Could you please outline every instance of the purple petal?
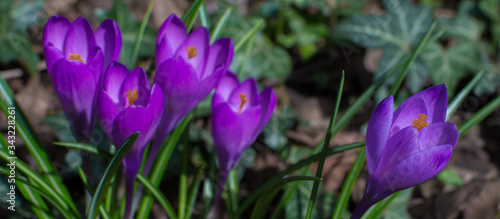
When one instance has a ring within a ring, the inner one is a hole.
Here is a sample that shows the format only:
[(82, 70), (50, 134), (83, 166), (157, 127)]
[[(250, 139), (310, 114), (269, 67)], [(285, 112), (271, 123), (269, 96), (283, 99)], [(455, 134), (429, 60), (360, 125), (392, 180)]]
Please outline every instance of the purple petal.
[(198, 103), (199, 89), (199, 82), (195, 72), (191, 65), (179, 57), (177, 58), (169, 59), (160, 65), (155, 75), (154, 81), (162, 88), (165, 98), (165, 108), (160, 126), (160, 132), (165, 132), (161, 136), (166, 133), (170, 132)]
[(391, 95), (383, 100), (377, 105), (373, 111), (368, 124), (366, 135), (366, 148), (367, 164), (369, 171), (371, 177), (375, 172), (380, 160), (388, 139), (393, 117), (394, 109), (393, 97)]
[(413, 127), (412, 123), (414, 119), (419, 119), (419, 114), (427, 115), (427, 111), (425, 103), (421, 98), (417, 96), (411, 97), (401, 104), (395, 112), (393, 118), (393, 122), (391, 130), (389, 136), (392, 136), (400, 130), (406, 127)]
[(458, 129), (456, 128), (455, 124), (446, 122), (441, 122), (439, 123), (433, 123), (429, 124), (429, 127), (424, 128), (418, 131), (418, 137), (420, 145), (420, 149), (422, 150), (439, 145), (450, 145), (453, 147), (456, 145), (459, 135)]
[(414, 186), (430, 179), (437, 175), (447, 164), (451, 156), (453, 148), (451, 145), (441, 145), (429, 148), (428, 148), (418, 153), (412, 155), (403, 160), (391, 170), (389, 172), (384, 181), (386, 182), (383, 188), (381, 188), (382, 191), (387, 190), (393, 192), (408, 188)]
[(102, 22), (97, 31), (95, 35), (96, 37), (96, 43), (102, 50), (104, 54), (104, 66), (108, 66), (112, 61), (118, 61), (122, 45), (122, 39), (119, 27), (115, 21), (111, 19), (108, 19)]
[(259, 121), (259, 125), (256, 129), (254, 133), (254, 137), (256, 138), (264, 128), (266, 124), (267, 124), (273, 113), (275, 107), (276, 101), (276, 97), (274, 92), (272, 88), (266, 88), (261, 92), (260, 96), (261, 116)]
[(242, 105), (241, 110), (241, 112), (243, 112), (248, 108), (252, 106), (254, 106), (258, 104), (259, 99), (256, 82), (253, 78), (249, 78), (237, 87), (232, 93), (228, 102), (235, 111), (238, 112), (242, 103), (241, 96), (239, 95), (246, 95), (246, 100), (248, 101), (247, 103)]
[(112, 62), (111, 64), (106, 71), (103, 82), (103, 90), (105, 90), (113, 101), (116, 104), (120, 103), (120, 95), (121, 87), (122, 85), (129, 73), (129, 71), (126, 66), (118, 62)]
[(73, 22), (69, 28), (66, 38), (65, 42), (64, 51), (65, 58), (69, 58), (71, 54), (75, 54), (80, 55), (82, 60), (87, 64), (89, 54), (89, 50), (95, 46), (95, 38), (94, 33), (92, 27), (89, 22), (85, 18), (79, 17)]
[(140, 133), (135, 143), (128, 153), (127, 155), (136, 156), (141, 156), (140, 151), (146, 146), (150, 139), (147, 139), (146, 133), (148, 133), (151, 126), (152, 121), (152, 117), (150, 113), (146, 108), (142, 107), (137, 107), (133, 106), (127, 108), (120, 113), (115, 119), (113, 127), (112, 135), (114, 140), (113, 144), (117, 147), (120, 147), (125, 141), (129, 137), (136, 132)]
[(48, 46), (49, 41), (53, 46), (62, 51), (64, 50), (64, 44), (67, 33), (69, 28), (71, 24), (65, 17), (61, 16), (54, 16), (50, 17), (45, 26), (43, 36), (43, 47)]
[(77, 138), (85, 138), (90, 136), (90, 132), (93, 127), (93, 118), (92, 113), (94, 96), (96, 89), (96, 81), (91, 71), (88, 66), (78, 61), (69, 61), (62, 59), (53, 66), (52, 79), (55, 91), (67, 116), (74, 133)]
[(133, 71), (129, 73), (122, 85), (120, 93), (120, 99), (124, 107), (129, 106), (128, 98), (126, 93), (136, 90), (139, 96), (134, 103), (134, 105), (139, 106), (143, 106), (145, 107), (148, 103), (150, 91), (149, 93), (149, 86), (147, 77), (145, 73), (141, 67), (136, 67)]
[(164, 109), (164, 95), (161, 88), (156, 84), (152, 84), (152, 86), (148, 106), (147, 104), (147, 109), (151, 112), (153, 120), (152, 124), (152, 128), (153, 126), (155, 131), (159, 123)]
[(243, 124), (239, 117), (238, 113), (233, 111), (229, 105), (225, 104), (219, 104), (212, 112), (212, 133), (214, 141), (214, 145), (218, 156), (221, 170), (227, 171), (233, 168), (236, 162), (241, 156), (243, 152), (239, 150), (242, 140), (245, 124)]
[(242, 125), (243, 125), (242, 138), (239, 147), (240, 152), (242, 153), (250, 146), (251, 146), (256, 139), (258, 135), (258, 132), (256, 135), (257, 128), (260, 124), (260, 120), (256, 119), (261, 117), (262, 110), (260, 106), (254, 106), (249, 108), (240, 114), (238, 119), (240, 120)]
[(440, 85), (435, 86), (422, 91), (414, 95), (420, 97), (425, 103), (427, 107), (428, 115), (427, 115), (429, 123), (444, 122), (446, 117), (447, 105), (447, 89), (444, 83)]
[(406, 127), (395, 134), (389, 138), (386, 144), (381, 156), (376, 170), (372, 176), (379, 178), (383, 178), (387, 173), (391, 169), (403, 160), (409, 156), (420, 151), (417, 132), (414, 127)]
[(231, 63), (233, 55), (233, 45), (231, 39), (223, 38), (218, 40), (210, 47), (205, 67), (204, 72), (201, 78), (205, 78), (218, 71), (222, 71), (225, 73), (228, 69)]
[[(220, 80), (216, 88), (215, 94), (219, 94), (223, 101), (227, 101), (231, 95), (233, 91), (237, 88), (239, 84), (239, 80), (235, 74), (231, 72), (227, 72)], [(216, 105), (218, 104), (213, 104)]]
[[(206, 61), (209, 50), (209, 34), (207, 29), (203, 27), (200, 27), (190, 34), (187, 40), (181, 45), (177, 51), (176, 56), (183, 57), (186, 61), (190, 63), (196, 71), (198, 77), (201, 81)], [(193, 57), (189, 58), (187, 48), (189, 47), (193, 47), (197, 50), (197, 55)]]
[(176, 53), (178, 49), (187, 38), (188, 37), (185, 25), (175, 14), (170, 15), (162, 25), (158, 33), (156, 44), (156, 61), (157, 65), (158, 65), (168, 59), (173, 58)]
[(61, 50), (57, 48), (50, 43), (49, 42), (49, 46), (44, 47), (43, 49), (47, 67), (47, 70), (49, 73), (50, 76), (52, 74), (51, 71), (54, 64), (61, 59), (64, 59), (64, 55)]
[[(120, 112), (116, 105), (113, 101), (111, 97), (109, 97), (106, 91), (103, 90), (98, 94), (97, 99), (97, 105), (99, 117), (102, 125), (107, 135), (111, 138), (113, 137), (112, 133), (114, 121), (116, 117)], [(114, 142), (113, 138), (111, 141)]]
[(103, 68), (104, 62), (104, 57), (102, 52), (100, 48), (96, 46), (94, 46), (91, 50), (89, 56), (88, 62), (87, 64), (94, 74), (97, 84), (99, 84), (99, 89), (101, 88), (102, 80), (101, 81), (104, 70), (104, 66)]

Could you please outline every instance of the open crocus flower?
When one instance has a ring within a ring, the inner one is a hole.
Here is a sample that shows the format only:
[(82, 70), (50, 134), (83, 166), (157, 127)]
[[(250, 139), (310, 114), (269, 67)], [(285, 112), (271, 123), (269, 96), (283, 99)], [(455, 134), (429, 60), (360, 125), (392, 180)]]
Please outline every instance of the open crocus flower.
[(258, 92), (256, 82), (251, 78), (240, 84), (236, 76), (232, 73), (228, 72), (220, 81), (213, 97), (212, 106), (212, 131), (215, 149), (219, 159), (220, 169), (219, 195), (223, 187), (229, 171), (234, 167), (246, 149), (254, 142), (269, 120), (276, 104), (276, 98), (274, 92), (271, 88), (265, 88), (259, 96)]
[(110, 138), (112, 143), (118, 147), (123, 144), (128, 137), (139, 131), (138, 139), (123, 160), (123, 168), (126, 179), (126, 184), (127, 198), (126, 205), (127, 213), (131, 212), (132, 197), (135, 179), (141, 165), (144, 152), (146, 146), (151, 139), (159, 123), (163, 110), (164, 98), (162, 90), (157, 84), (153, 84), (150, 90), (147, 77), (142, 68), (138, 67), (131, 72), (123, 65), (117, 62), (112, 62), (104, 75), (102, 91), (98, 95), (98, 112), (105, 131)]
[(104, 21), (99, 27), (95, 34), (89, 22), (86, 19), (79, 17), (71, 24), (65, 17), (59, 16), (52, 16), (48, 21), (45, 27), (43, 37), (43, 49), (49, 75), (53, 82), (54, 88), (64, 111), (69, 121), (73, 133), (78, 141), (88, 140), (91, 134), (95, 121), (94, 106), (95, 93), (100, 87), (102, 73), (112, 60), (118, 60), (121, 48), (121, 35), (116, 22), (110, 19)]
[(397, 191), (412, 187), (436, 176), (447, 164), (458, 139), (459, 133), (454, 123), (445, 122), (447, 106), (447, 87), (443, 84), (422, 91), (412, 96), (404, 102), (394, 111), (393, 96), (384, 99), (374, 110), (368, 124), (366, 138), (367, 161), (369, 176), (363, 199), (351, 217), (359, 219), (370, 206)]
[[(198, 28), (188, 35), (185, 27), (181, 20), (172, 14), (163, 24), (159, 31), (156, 46), (156, 55), (157, 71), (153, 80), (160, 85), (165, 95), (165, 107), (155, 142), (151, 149), (151, 155), (156, 154), (163, 140), (180, 122), (199, 102), (206, 98), (229, 68), (233, 54), (233, 45), (231, 39), (219, 39), (211, 45), (209, 43), (209, 34), (206, 28), (202, 27)], [(146, 165), (145, 170), (149, 170), (149, 165)]]

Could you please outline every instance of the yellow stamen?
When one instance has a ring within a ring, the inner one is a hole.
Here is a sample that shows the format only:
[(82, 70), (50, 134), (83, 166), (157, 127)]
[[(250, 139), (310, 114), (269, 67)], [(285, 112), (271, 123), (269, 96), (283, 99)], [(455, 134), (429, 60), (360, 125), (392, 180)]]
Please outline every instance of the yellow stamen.
[(240, 97), (241, 103), (239, 108), (239, 112), (237, 113), (241, 114), (241, 111), (243, 107), (248, 101), (246, 97), (248, 96), (245, 94), (241, 94), (239, 95)]
[(69, 60), (74, 60), (79, 61), (83, 63), (85, 62), (82, 60), (80, 55), (78, 54), (76, 54), (72, 53), (68, 59)]
[(135, 89), (131, 90), (129, 90), (126, 94), (127, 98), (129, 102), (129, 106), (133, 105), (138, 98), (139, 94), (138, 96), (138, 91)]
[(417, 132), (422, 129), (426, 127), (428, 127), (428, 123), (425, 121), (423, 121), (427, 119), (427, 116), (424, 114), (419, 114), (419, 118), (418, 119), (414, 119), (412, 123), (412, 126), (417, 129)]
[(197, 56), (198, 54), (198, 53), (195, 47), (187, 47), (188, 57), (190, 59), (191, 59)]

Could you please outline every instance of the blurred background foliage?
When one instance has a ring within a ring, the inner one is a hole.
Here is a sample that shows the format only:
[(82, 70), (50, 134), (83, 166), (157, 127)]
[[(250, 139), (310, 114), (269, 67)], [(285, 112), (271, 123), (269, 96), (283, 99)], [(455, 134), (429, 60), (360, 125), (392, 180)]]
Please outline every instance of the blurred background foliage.
[[(485, 71), (473, 92), (477, 96), (499, 95), (500, 87), (500, 0), (456, 1), (439, 0), (435, 1), (384, 0), (378, 1), (354, 0), (256, 0), (252, 1), (220, 0), (205, 1), (211, 24), (215, 24), (229, 6), (232, 12), (221, 36), (231, 38), (236, 43), (262, 20), (265, 24), (247, 45), (234, 54), (231, 70), (239, 74), (241, 80), (252, 77), (259, 81), (261, 87), (273, 86), (278, 94), (278, 107), (255, 145), (265, 146), (287, 164), (292, 164), (309, 155), (312, 149), (289, 139), (287, 131), (299, 125), (308, 125), (308, 121), (299, 119), (291, 106), (285, 87), (308, 83), (303, 90), (306, 94), (320, 95), (326, 93), (330, 96), (343, 67), (373, 73), (373, 80), (383, 76), (385, 72), (398, 68), (407, 61), (412, 51), (433, 22), (438, 24), (433, 38), (412, 65), (406, 79), (406, 89), (399, 93), (395, 100), (402, 100), (426, 87), (446, 83), (451, 98), (478, 72)], [(1, 0), (0, 5), (0, 69), (5, 70), (18, 67), (35, 76), (44, 70), (41, 52), (41, 36), (43, 25), (51, 14), (43, 0)], [(115, 19), (120, 27), (123, 39), (123, 47), (120, 62), (129, 63), (140, 23), (140, 19), (129, 6), (131, 1), (115, 0), (110, 9), (97, 8), (92, 11), (95, 22), (110, 18)], [(207, 169), (213, 172), (216, 168), (212, 141), (208, 125), (211, 98), (209, 97), (196, 108), (194, 121), (189, 128), (190, 142), (195, 145), (191, 159), (193, 164), (208, 163)], [(302, 183), (285, 209), (286, 218), (298, 218), (304, 214), (312, 187), (312, 183)], [(139, 51), (140, 65), (152, 71), (157, 28), (151, 25), (146, 28)], [(62, 113), (52, 113), (42, 121), (55, 129), (60, 141), (72, 141), (67, 121)], [(411, 191), (406, 191), (388, 209), (385, 218), (409, 218), (408, 213), (400, 206), (406, 205), (411, 198)], [(316, 219), (331, 214), (331, 207), (335, 201), (334, 192), (320, 194), (315, 212)], [(246, 170), (254, 165), (256, 151), (252, 148), (246, 152), (238, 166), (238, 177), (242, 178)], [(437, 178), (446, 186), (459, 186), (463, 183), (454, 171), (446, 170)], [(204, 200), (214, 196), (211, 189), (217, 180), (215, 174), (208, 176), (202, 187)], [(177, 175), (180, 169), (180, 153), (178, 148), (169, 164), (167, 176)], [(375, 99), (380, 100), (386, 97), (390, 86), (394, 80), (390, 81), (376, 92)], [(352, 68), (346, 66), (353, 65), (355, 56), (363, 60), (363, 65)], [(76, 172), (78, 163), (71, 163), (65, 172)], [(66, 160), (74, 161), (75, 153), (67, 153)], [(346, 76), (360, 75), (355, 72), (346, 71)], [(350, 91), (361, 92), (363, 88), (355, 88)]]

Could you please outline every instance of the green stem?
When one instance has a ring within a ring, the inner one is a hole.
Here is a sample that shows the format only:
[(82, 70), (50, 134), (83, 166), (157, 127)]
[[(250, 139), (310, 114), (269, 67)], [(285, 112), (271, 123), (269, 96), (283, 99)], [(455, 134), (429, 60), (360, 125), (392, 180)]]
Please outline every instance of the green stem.
[(180, 219), (184, 219), (184, 216), (187, 210), (187, 196), (188, 178), (187, 180), (188, 174), (189, 152), (190, 151), (189, 144), (189, 140), (188, 131), (184, 133), (182, 156), (181, 167), (181, 173), (179, 179), (179, 202), (178, 211), (179, 217)]

